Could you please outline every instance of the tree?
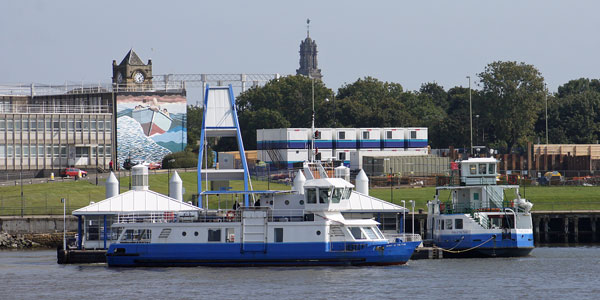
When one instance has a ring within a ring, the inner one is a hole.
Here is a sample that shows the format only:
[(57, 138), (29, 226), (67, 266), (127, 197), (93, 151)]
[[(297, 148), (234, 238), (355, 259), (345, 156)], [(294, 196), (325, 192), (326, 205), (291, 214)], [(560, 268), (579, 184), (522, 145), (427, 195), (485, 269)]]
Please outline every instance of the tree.
[(272, 80), (262, 87), (254, 87), (239, 95), (236, 104), (245, 147), (249, 149), (256, 149), (256, 129), (263, 129), (289, 127), (310, 127), (312, 118), (312, 102), (313, 96), (312, 89), (314, 84), (315, 123), (316, 127), (326, 126), (332, 123), (333, 110), (330, 102), (326, 102), (325, 98), (332, 98), (333, 92), (324, 85), (322, 81), (299, 75), (295, 75)]
[(202, 120), (203, 116), (203, 112), (202, 108), (198, 106), (188, 105), (187, 108), (187, 122), (188, 126), (187, 131), (187, 144), (186, 149), (196, 152), (198, 151), (199, 147), (198, 141), (200, 138)]
[(544, 104), (544, 80), (540, 73), (533, 65), (511, 61), (506, 62), (498, 61), (487, 65), (484, 72), (480, 73), (482, 104), (486, 107), (489, 124), (493, 127), (497, 143), (506, 145), (507, 151), (511, 152), (515, 145), (523, 145), (528, 141), (532, 141), (534, 136), (534, 125)]

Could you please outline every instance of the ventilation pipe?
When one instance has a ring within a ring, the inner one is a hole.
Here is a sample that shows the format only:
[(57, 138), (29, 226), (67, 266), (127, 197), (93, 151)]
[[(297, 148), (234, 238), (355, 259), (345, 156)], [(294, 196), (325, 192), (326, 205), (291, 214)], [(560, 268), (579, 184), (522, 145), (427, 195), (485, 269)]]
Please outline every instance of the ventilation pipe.
[(365, 172), (361, 169), (356, 178), (356, 191), (363, 194), (368, 195), (369, 195), (369, 180)]
[(179, 201), (183, 201), (182, 185), (182, 181), (180, 177), (177, 172), (175, 170), (173, 175), (169, 181), (169, 197), (173, 198)]
[(119, 183), (116, 177), (112, 171), (111, 171), (105, 183), (105, 187), (106, 191), (105, 192), (106, 199), (113, 197), (119, 194)]
[(335, 177), (336, 178), (340, 178), (350, 182), (350, 169), (344, 166), (339, 166), (334, 169)]
[(292, 191), (293, 190), (299, 193), (300, 194), (304, 194), (304, 188), (303, 188), (306, 181), (306, 179), (301, 170), (298, 170), (298, 171), (293, 181)]
[(132, 190), (139, 191), (143, 191), (148, 190), (148, 168), (145, 166), (140, 164), (135, 166), (132, 169)]

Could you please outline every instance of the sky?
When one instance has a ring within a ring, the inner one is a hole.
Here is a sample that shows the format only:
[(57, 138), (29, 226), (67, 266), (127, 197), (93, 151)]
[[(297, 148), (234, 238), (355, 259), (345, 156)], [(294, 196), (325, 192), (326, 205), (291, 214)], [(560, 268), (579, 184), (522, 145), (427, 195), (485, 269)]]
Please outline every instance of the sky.
[[(311, 19), (310, 36), (317, 42), (319, 67), (322, 71), (324, 83), (333, 90), (367, 76), (401, 84), (405, 90), (418, 90), (423, 83), (436, 82), (446, 89), (456, 86), (468, 86), (467, 75), (476, 80), (477, 74), (483, 72), (487, 64), (497, 60), (523, 62), (534, 65), (543, 75), (551, 92), (570, 80), (580, 78), (600, 78), (600, 41), (598, 37), (600, 1), (479, 1), (326, 1), (322, 0), (284, 1), (66, 1), (29, 1), (5, 0), (0, 2), (0, 84), (31, 83), (61, 84), (67, 82), (109, 83), (112, 75), (112, 60), (120, 61), (132, 47), (143, 60), (153, 59), (153, 74), (202, 73), (265, 73), (294, 74), (299, 67), (299, 44), (306, 36), (306, 18)], [(188, 97), (188, 103), (197, 101)]]

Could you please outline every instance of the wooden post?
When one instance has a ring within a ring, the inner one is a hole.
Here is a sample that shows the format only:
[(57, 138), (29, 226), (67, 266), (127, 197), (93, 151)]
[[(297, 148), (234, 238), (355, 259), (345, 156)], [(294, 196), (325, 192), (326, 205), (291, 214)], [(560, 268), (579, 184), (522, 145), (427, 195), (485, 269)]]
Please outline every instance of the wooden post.
[(574, 226), (574, 241), (575, 243), (579, 243), (579, 238), (578, 234), (579, 234), (578, 228), (579, 220), (578, 216), (576, 216), (573, 218)]
[(530, 142), (528, 142), (527, 147), (527, 169), (528, 177), (531, 178), (532, 166), (532, 161), (531, 163), (532, 157), (532, 143)]
[(597, 241), (596, 232), (597, 217), (594, 216), (590, 218), (591, 225), (592, 237), (592, 242), (596, 242)]
[(534, 243), (537, 244), (540, 242), (540, 224), (541, 218), (539, 217), (535, 217), (534, 220)]
[(569, 243), (569, 217), (567, 216), (565, 216), (563, 220), (564, 222), (564, 243), (567, 244)]
[(544, 219), (544, 233), (545, 243), (549, 243), (550, 242), (549, 235), (549, 223), (550, 219), (547, 215)]

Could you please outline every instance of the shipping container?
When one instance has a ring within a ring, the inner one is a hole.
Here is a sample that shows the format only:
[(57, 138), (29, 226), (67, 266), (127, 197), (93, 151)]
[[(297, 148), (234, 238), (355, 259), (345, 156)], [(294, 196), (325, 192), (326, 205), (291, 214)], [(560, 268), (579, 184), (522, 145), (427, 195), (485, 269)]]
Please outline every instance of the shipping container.
[(381, 130), (382, 150), (393, 149), (404, 149), (406, 145), (405, 142), (406, 133), (405, 135), (406, 128), (382, 128)]
[(424, 148), (428, 146), (428, 132), (427, 128), (405, 128), (405, 140), (406, 148)]
[(381, 149), (381, 128), (357, 128), (357, 133), (358, 149)]

